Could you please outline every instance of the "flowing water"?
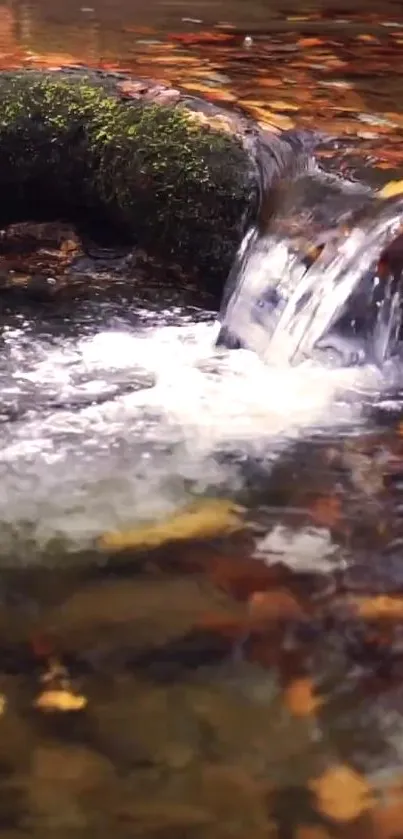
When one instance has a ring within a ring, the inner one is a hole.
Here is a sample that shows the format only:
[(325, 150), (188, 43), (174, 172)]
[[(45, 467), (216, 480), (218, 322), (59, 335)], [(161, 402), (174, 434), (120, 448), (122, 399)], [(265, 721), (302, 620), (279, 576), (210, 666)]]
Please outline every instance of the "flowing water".
[[(99, 304), (67, 321), (21, 317), (3, 327), (1, 372), (2, 394), (1, 484), (0, 507), (2, 560), (34, 562), (55, 539), (74, 552), (90, 547), (94, 539), (107, 530), (122, 528), (172, 512), (196, 497), (211, 493), (236, 494), (242, 487), (242, 461), (248, 458), (267, 458), (269, 464), (286, 440), (293, 440), (315, 428), (332, 429), (359, 421), (366, 391), (370, 400), (385, 381), (374, 369), (328, 371), (312, 363), (295, 372), (285, 364), (278, 371), (263, 366), (254, 353), (246, 351), (236, 353), (213, 349), (217, 330), (214, 314), (171, 307), (155, 313), (131, 304), (129, 313)], [(233, 455), (233, 463), (225, 463), (225, 452)]]
[[(300, 178), (286, 194), (284, 205), (265, 233), (255, 227), (247, 232), (228, 280), (221, 312), (222, 330), (219, 343), (227, 335), (256, 352), (265, 363), (285, 365), (297, 363), (320, 352), (322, 363), (326, 360), (342, 366), (370, 362), (382, 365), (386, 359), (398, 351), (397, 341), (401, 324), (399, 297), (403, 262), (381, 280), (378, 273), (380, 257), (397, 238), (401, 230), (403, 203), (398, 197), (384, 201), (353, 182), (335, 182), (330, 190), (325, 179), (320, 194), (314, 180), (323, 178), (320, 168), (316, 173)], [(350, 325), (350, 336), (346, 336), (338, 325), (343, 317)], [(297, 205), (296, 192), (303, 196), (304, 207)], [(309, 258), (309, 246), (316, 249), (315, 258)]]
[[(286, 129), (291, 121), (339, 135), (318, 155), (324, 170), (345, 178), (309, 176), (299, 181), (270, 229), (250, 230), (230, 279), (222, 318), (250, 348), (233, 351), (216, 344), (220, 327), (210, 302), (195, 291), (170, 289), (169, 282), (122, 281), (118, 257), (100, 270), (96, 257), (88, 262), (101, 277), (96, 296), (54, 303), (2, 302), (0, 346), (0, 627), (0, 828), (6, 837), (194, 839), (339, 839), (392, 839), (401, 833), (402, 699), (402, 362), (391, 353), (398, 319), (394, 283), (375, 303), (368, 331), (334, 334), (334, 321), (364, 282), (364, 303), (377, 288), (376, 261), (398, 232), (402, 199), (373, 200), (371, 191), (402, 175), (401, 72), (399, 62), (403, 24), (393, 2), (345, 21), (346, 9), (332, 10), (329, 18), (279, 3), (268, 15), (266, 4), (217, 3), (136, 5), (52, 6), (42, 2), (1, 5), (2, 63), (52, 66), (72, 59), (114, 66), (213, 92), (215, 100), (261, 112)], [(220, 505), (210, 507), (209, 526), (218, 522), (215, 537), (173, 538), (169, 522), (190, 503), (208, 499), (234, 502), (244, 521), (240, 532), (220, 532)], [(108, 531), (133, 532), (131, 550), (102, 550), (99, 539)], [(141, 525), (168, 524), (154, 547), (136, 541)], [(37, 270), (37, 256), (22, 254), (17, 269), (30, 274)], [(306, 262), (306, 245), (322, 243), (325, 232), (329, 239), (316, 259)], [(113, 296), (98, 291), (111, 280), (117, 284)], [(2, 254), (1, 270), (11, 268)]]

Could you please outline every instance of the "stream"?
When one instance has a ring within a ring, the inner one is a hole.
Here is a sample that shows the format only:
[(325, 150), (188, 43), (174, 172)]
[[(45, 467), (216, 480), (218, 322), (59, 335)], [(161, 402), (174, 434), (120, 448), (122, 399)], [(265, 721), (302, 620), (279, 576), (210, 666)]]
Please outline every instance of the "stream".
[[(58, 302), (1, 299), (0, 324), (0, 829), (6, 839), (99, 839), (107, 835), (132, 839), (396, 839), (403, 832), (403, 569), (403, 384), (401, 358), (384, 358), (382, 332), (375, 361), (369, 357), (358, 366), (327, 365), (309, 352), (318, 334), (310, 333), (296, 365), (288, 362), (301, 348), (300, 335), (284, 320), (292, 344), (277, 342), (277, 363), (267, 363), (266, 344), (234, 351), (216, 345), (220, 327), (212, 303), (192, 289), (180, 292), (158, 278), (150, 287), (137, 275), (122, 279), (122, 261), (89, 259), (86, 268), (116, 287), (113, 294), (61, 296)], [(315, 127), (333, 136), (318, 158), (326, 169), (378, 190), (403, 174), (403, 77), (400, 66), (403, 25), (399, 3), (371, 4), (353, 9), (295, 9), (291, 3), (245, 5), (238, 2), (156, 3), (152, 7), (101, 2), (88, 6), (17, 2), (0, 4), (0, 66), (58, 66), (79, 61), (169, 81), (280, 128)], [(63, 259), (47, 251), (7, 255), (0, 249), (0, 275), (57, 277)], [(332, 189), (324, 186), (320, 201), (306, 198), (299, 225), (320, 224), (323, 214), (339, 223), (353, 198), (331, 201)], [(205, 503), (217, 532), (184, 537), (172, 526), (190, 505), (200, 511)], [(386, 226), (366, 228), (375, 252), (357, 240), (357, 272), (371, 265)], [(127, 550), (101, 549), (107, 533), (134, 534)], [(292, 238), (289, 214), (271, 232), (285, 252)], [(241, 528), (219, 528), (228, 503), (242, 518)], [(270, 238), (263, 240), (260, 266), (276, 272)], [(314, 288), (323, 280), (323, 260), (311, 268)], [(151, 544), (145, 538), (158, 524), (163, 537)], [(342, 251), (342, 273), (331, 275), (337, 285), (351, 255)], [(318, 308), (326, 329), (329, 312)]]

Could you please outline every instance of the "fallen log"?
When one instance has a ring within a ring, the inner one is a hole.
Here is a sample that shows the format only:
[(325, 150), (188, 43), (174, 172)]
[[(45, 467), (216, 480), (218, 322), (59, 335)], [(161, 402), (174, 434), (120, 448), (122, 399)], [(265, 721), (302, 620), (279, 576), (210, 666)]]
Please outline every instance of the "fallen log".
[(138, 246), (196, 276), (201, 286), (219, 294), (248, 224), (257, 216), (263, 193), (286, 173), (293, 173), (304, 157), (306, 138), (293, 132), (280, 135), (263, 131), (240, 113), (226, 111), (182, 91), (147, 81), (133, 81), (124, 76), (79, 68), (65, 68), (53, 71), (10, 71), (0, 73), (0, 188), (3, 198), (0, 207), (0, 227), (21, 221), (66, 220), (75, 224), (78, 230), (103, 244), (113, 242)]

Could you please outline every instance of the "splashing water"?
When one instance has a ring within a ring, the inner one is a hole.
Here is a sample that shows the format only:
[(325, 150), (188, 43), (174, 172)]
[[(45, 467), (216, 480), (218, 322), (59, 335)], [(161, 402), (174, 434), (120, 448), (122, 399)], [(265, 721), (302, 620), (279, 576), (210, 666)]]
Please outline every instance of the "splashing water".
[(216, 325), (213, 317), (177, 309), (165, 310), (153, 319), (146, 310), (136, 310), (136, 328), (120, 314), (120, 326), (101, 309), (97, 317), (81, 319), (77, 310), (74, 334), (70, 334), (71, 325), (40, 325), (40, 331), (29, 321), (3, 329), (3, 358), (0, 371), (2, 413), (0, 455), (0, 566), (11, 556), (24, 564), (34, 561), (54, 543), (73, 554), (89, 548), (101, 533), (166, 516), (197, 496), (212, 493), (235, 494), (243, 485), (243, 467), (255, 457), (270, 470), (272, 461), (291, 441), (306, 433), (342, 429), (361, 422), (361, 410), (365, 397), (378, 389), (380, 382), (373, 371), (329, 370), (308, 362), (298, 369), (265, 367), (255, 353), (246, 350), (234, 353), (215, 349)]
[[(256, 227), (247, 233), (228, 281), (221, 318), (223, 327), (219, 341), (231, 345), (239, 344), (254, 350), (265, 363), (281, 365), (299, 363), (319, 350), (323, 359), (342, 366), (370, 361), (380, 365), (394, 352), (401, 321), (400, 296), (398, 286), (400, 277), (392, 275), (382, 282), (377, 273), (377, 265), (380, 255), (395, 239), (401, 227), (403, 214), (403, 198), (382, 202), (375, 197), (363, 210), (359, 219), (351, 223), (354, 214), (350, 211), (350, 229), (340, 228), (328, 236), (317, 259), (308, 267), (306, 253), (300, 247), (301, 237), (282, 235), (281, 223), (262, 236)], [(356, 327), (354, 305), (360, 297), (364, 320), (359, 330), (353, 328), (348, 335), (337, 327), (339, 321), (347, 312), (351, 326)], [(306, 226), (313, 219), (302, 219)]]

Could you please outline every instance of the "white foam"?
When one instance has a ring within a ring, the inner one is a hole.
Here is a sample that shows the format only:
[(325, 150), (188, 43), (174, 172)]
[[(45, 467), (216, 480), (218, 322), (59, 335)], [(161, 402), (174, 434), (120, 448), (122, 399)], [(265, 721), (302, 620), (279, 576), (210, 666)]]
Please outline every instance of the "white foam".
[[(57, 346), (38, 341), (33, 344), (14, 334), (11, 344), (19, 359), (13, 379), (8, 383), (24, 402), (28, 396), (32, 408), (50, 392), (58, 401), (78, 395), (97, 395), (114, 383), (124, 389), (119, 397), (78, 409), (49, 410), (44, 414), (29, 413), (19, 421), (4, 425), (0, 449), (0, 550), (5, 553), (18, 532), (25, 530), (39, 547), (56, 536), (68, 540), (73, 550), (84, 546), (106, 529), (131, 526), (138, 521), (164, 515), (189, 501), (189, 493), (203, 493), (219, 487), (230, 493), (239, 487), (239, 468), (216, 458), (216, 452), (236, 450), (240, 456), (263, 456), (314, 426), (331, 428), (360, 418), (361, 404), (358, 388), (376, 389), (380, 379), (374, 370), (326, 370), (309, 363), (295, 369), (266, 368), (252, 352), (215, 350), (216, 323), (193, 323), (185, 316), (183, 324), (168, 326), (146, 326), (137, 331), (102, 331), (78, 341), (66, 340)], [(130, 382), (141, 382), (142, 376), (147, 386), (127, 393)], [(349, 400), (341, 397), (348, 390)]]

